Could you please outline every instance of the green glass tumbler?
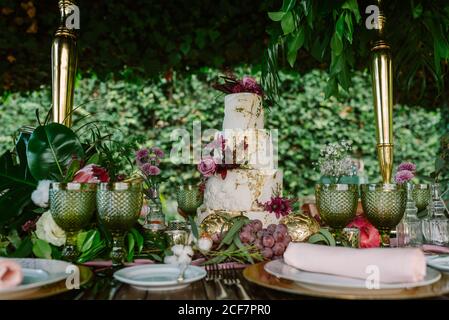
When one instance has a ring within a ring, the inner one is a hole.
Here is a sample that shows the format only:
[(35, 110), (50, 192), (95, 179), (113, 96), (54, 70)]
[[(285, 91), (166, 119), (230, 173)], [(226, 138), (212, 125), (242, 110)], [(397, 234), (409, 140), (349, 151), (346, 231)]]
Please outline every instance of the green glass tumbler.
[(315, 189), (316, 203), (320, 216), (327, 225), (333, 229), (340, 231), (347, 226), (349, 222), (355, 218), (357, 209), (359, 194), (358, 189), (358, 185), (352, 184), (316, 184)]
[(182, 210), (186, 215), (193, 216), (197, 213), (197, 209), (202, 205), (203, 201), (203, 193), (198, 186), (192, 185), (183, 185), (179, 187), (177, 193), (177, 198), (178, 208)]
[(423, 216), (419, 214), (421, 212), (422, 212), (427, 209), (431, 199), (431, 188), (429, 184), (415, 184), (413, 188), (412, 196), (418, 211), (418, 216)]
[(390, 231), (397, 226), (403, 217), (406, 208), (407, 196), (406, 186), (398, 184), (365, 184), (361, 186), (361, 196), (363, 209), (366, 217), (379, 231), (381, 235), (382, 247), (390, 247)]
[(87, 226), (92, 219), (95, 208), (95, 197), (97, 184), (91, 183), (59, 183), (53, 182), (50, 186), (49, 195), (50, 207), (50, 211), (54, 220), (58, 226), (66, 232), (67, 240), (62, 252), (62, 259), (70, 261), (75, 261), (79, 253), (77, 249), (77, 232)]
[(97, 193), (97, 207), (99, 222), (112, 233), (112, 246), (111, 257), (113, 266), (117, 266), (122, 265), (125, 257), (124, 240), (124, 234), (132, 228), (138, 220), (142, 206), (143, 196), (142, 182), (118, 182), (114, 183), (101, 183), (98, 188)]

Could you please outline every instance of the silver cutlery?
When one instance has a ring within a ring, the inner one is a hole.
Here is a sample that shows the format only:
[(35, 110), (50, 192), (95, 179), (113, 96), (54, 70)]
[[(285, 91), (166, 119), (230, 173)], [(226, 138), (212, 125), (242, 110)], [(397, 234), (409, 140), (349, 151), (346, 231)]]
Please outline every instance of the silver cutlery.
[(230, 286), (236, 286), (239, 290), (243, 301), (244, 300), (251, 300), (251, 299), (242, 285), (237, 273), (235, 269), (230, 267), (225, 267), (224, 270), (224, 281), (225, 285)]
[(213, 264), (211, 265), (207, 265), (206, 268), (207, 272), (206, 281), (213, 281), (218, 289), (219, 292), (217, 296), (217, 300), (224, 300), (229, 298), (229, 297), (222, 283), (222, 279), (223, 279), (221, 272), (218, 265), (217, 264)]

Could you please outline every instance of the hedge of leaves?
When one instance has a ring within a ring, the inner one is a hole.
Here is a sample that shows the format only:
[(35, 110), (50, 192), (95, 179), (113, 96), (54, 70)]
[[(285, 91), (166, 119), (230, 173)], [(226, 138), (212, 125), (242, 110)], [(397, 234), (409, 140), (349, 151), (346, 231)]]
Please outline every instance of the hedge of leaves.
[[(357, 73), (352, 80), (353, 84), (346, 95), (336, 98), (324, 99), (324, 92), (328, 75), (320, 71), (313, 71), (301, 76), (294, 73), (281, 73), (282, 87), (282, 98), (279, 105), (266, 113), (266, 128), (279, 129), (279, 166), (284, 172), (284, 192), (293, 196), (305, 196), (313, 193), (313, 185), (320, 175), (312, 168), (323, 144), (343, 139), (350, 140), (354, 142), (354, 157), (363, 161), (364, 171), (360, 174), (373, 183), (379, 180), (379, 174), (375, 149), (375, 130), (370, 78), (367, 73)], [(94, 77), (78, 79), (75, 99), (76, 105), (82, 105), (76, 112), (76, 119), (91, 113), (89, 120), (101, 120), (104, 130), (120, 129), (115, 138), (125, 141), (136, 140), (147, 146), (158, 145), (169, 153), (174, 143), (170, 137), (174, 129), (184, 128), (189, 130), (192, 139), (192, 122), (200, 119), (203, 132), (207, 128), (221, 128), (223, 117), (223, 96), (210, 88), (210, 82), (219, 75), (217, 70), (205, 69), (200, 72), (181, 78), (175, 74), (172, 82), (168, 83), (164, 78), (158, 82), (142, 80), (128, 82), (121, 80), (100, 81)], [(396, 105), (394, 109), (395, 145), (395, 162), (407, 160), (416, 162), (421, 173), (430, 174), (438, 147), (438, 140), (443, 130), (444, 125), (438, 110), (427, 110), (418, 106)], [(50, 104), (50, 88), (42, 88), (36, 92), (6, 95), (0, 102), (0, 150), (3, 151), (11, 146), (11, 136), (20, 125), (36, 124), (34, 109), (40, 109), (42, 118)], [(171, 198), (175, 196), (175, 185), (199, 180), (195, 165), (174, 164), (168, 160), (162, 165), (164, 182), (162, 189), (165, 196)], [(242, 67), (236, 74), (258, 74)]]

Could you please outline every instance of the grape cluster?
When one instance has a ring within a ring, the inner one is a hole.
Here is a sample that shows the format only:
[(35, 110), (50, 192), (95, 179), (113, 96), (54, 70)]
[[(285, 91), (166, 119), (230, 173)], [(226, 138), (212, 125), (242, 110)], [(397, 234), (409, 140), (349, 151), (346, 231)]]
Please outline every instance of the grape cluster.
[(256, 219), (251, 221), (242, 228), (239, 235), (240, 239), (243, 244), (252, 245), (258, 248), (265, 260), (274, 259), (278, 259), (282, 258), (284, 252), (291, 240), (291, 238), (288, 234), (288, 230), (285, 224), (270, 224), (267, 228), (263, 228), (263, 225), (261, 221)]

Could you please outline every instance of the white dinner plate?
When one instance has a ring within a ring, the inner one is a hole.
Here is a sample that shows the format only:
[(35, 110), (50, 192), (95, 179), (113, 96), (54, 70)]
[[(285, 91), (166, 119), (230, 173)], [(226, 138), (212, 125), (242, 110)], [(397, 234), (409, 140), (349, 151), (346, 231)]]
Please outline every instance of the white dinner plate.
[[(366, 281), (362, 279), (358, 279), (338, 276), (327, 274), (303, 271), (292, 267), (286, 264), (281, 260), (275, 260), (267, 263), (264, 267), (267, 272), (277, 277), (301, 283), (326, 287), (336, 287), (352, 289), (366, 289)], [(426, 277), (422, 281), (410, 283), (379, 283), (379, 289), (399, 289), (410, 288), (428, 285), (438, 281), (441, 277), (441, 273), (435, 269), (427, 268)]]
[(43, 286), (58, 282), (66, 278), (71, 273), (71, 269), (68, 269), (70, 263), (58, 260), (37, 259), (25, 258), (21, 258), (17, 259), (10, 259), (21, 265), (24, 277), (22, 283), (15, 287), (3, 289), (0, 289), (0, 299), (5, 299), (22, 292), (35, 290)]
[(153, 265), (144, 265), (125, 268), (114, 273), (114, 277), (121, 282), (128, 284), (138, 289), (150, 291), (161, 291), (181, 289), (187, 287), (188, 285), (205, 277), (207, 273), (204, 269), (196, 266), (188, 266), (185, 272), (183, 282), (178, 282), (178, 278), (180, 274), (180, 269), (177, 265), (161, 264), (155, 264)]
[(447, 255), (436, 255), (428, 256), (426, 257), (427, 263), (429, 266), (442, 271), (449, 272), (449, 255), (445, 254)]

